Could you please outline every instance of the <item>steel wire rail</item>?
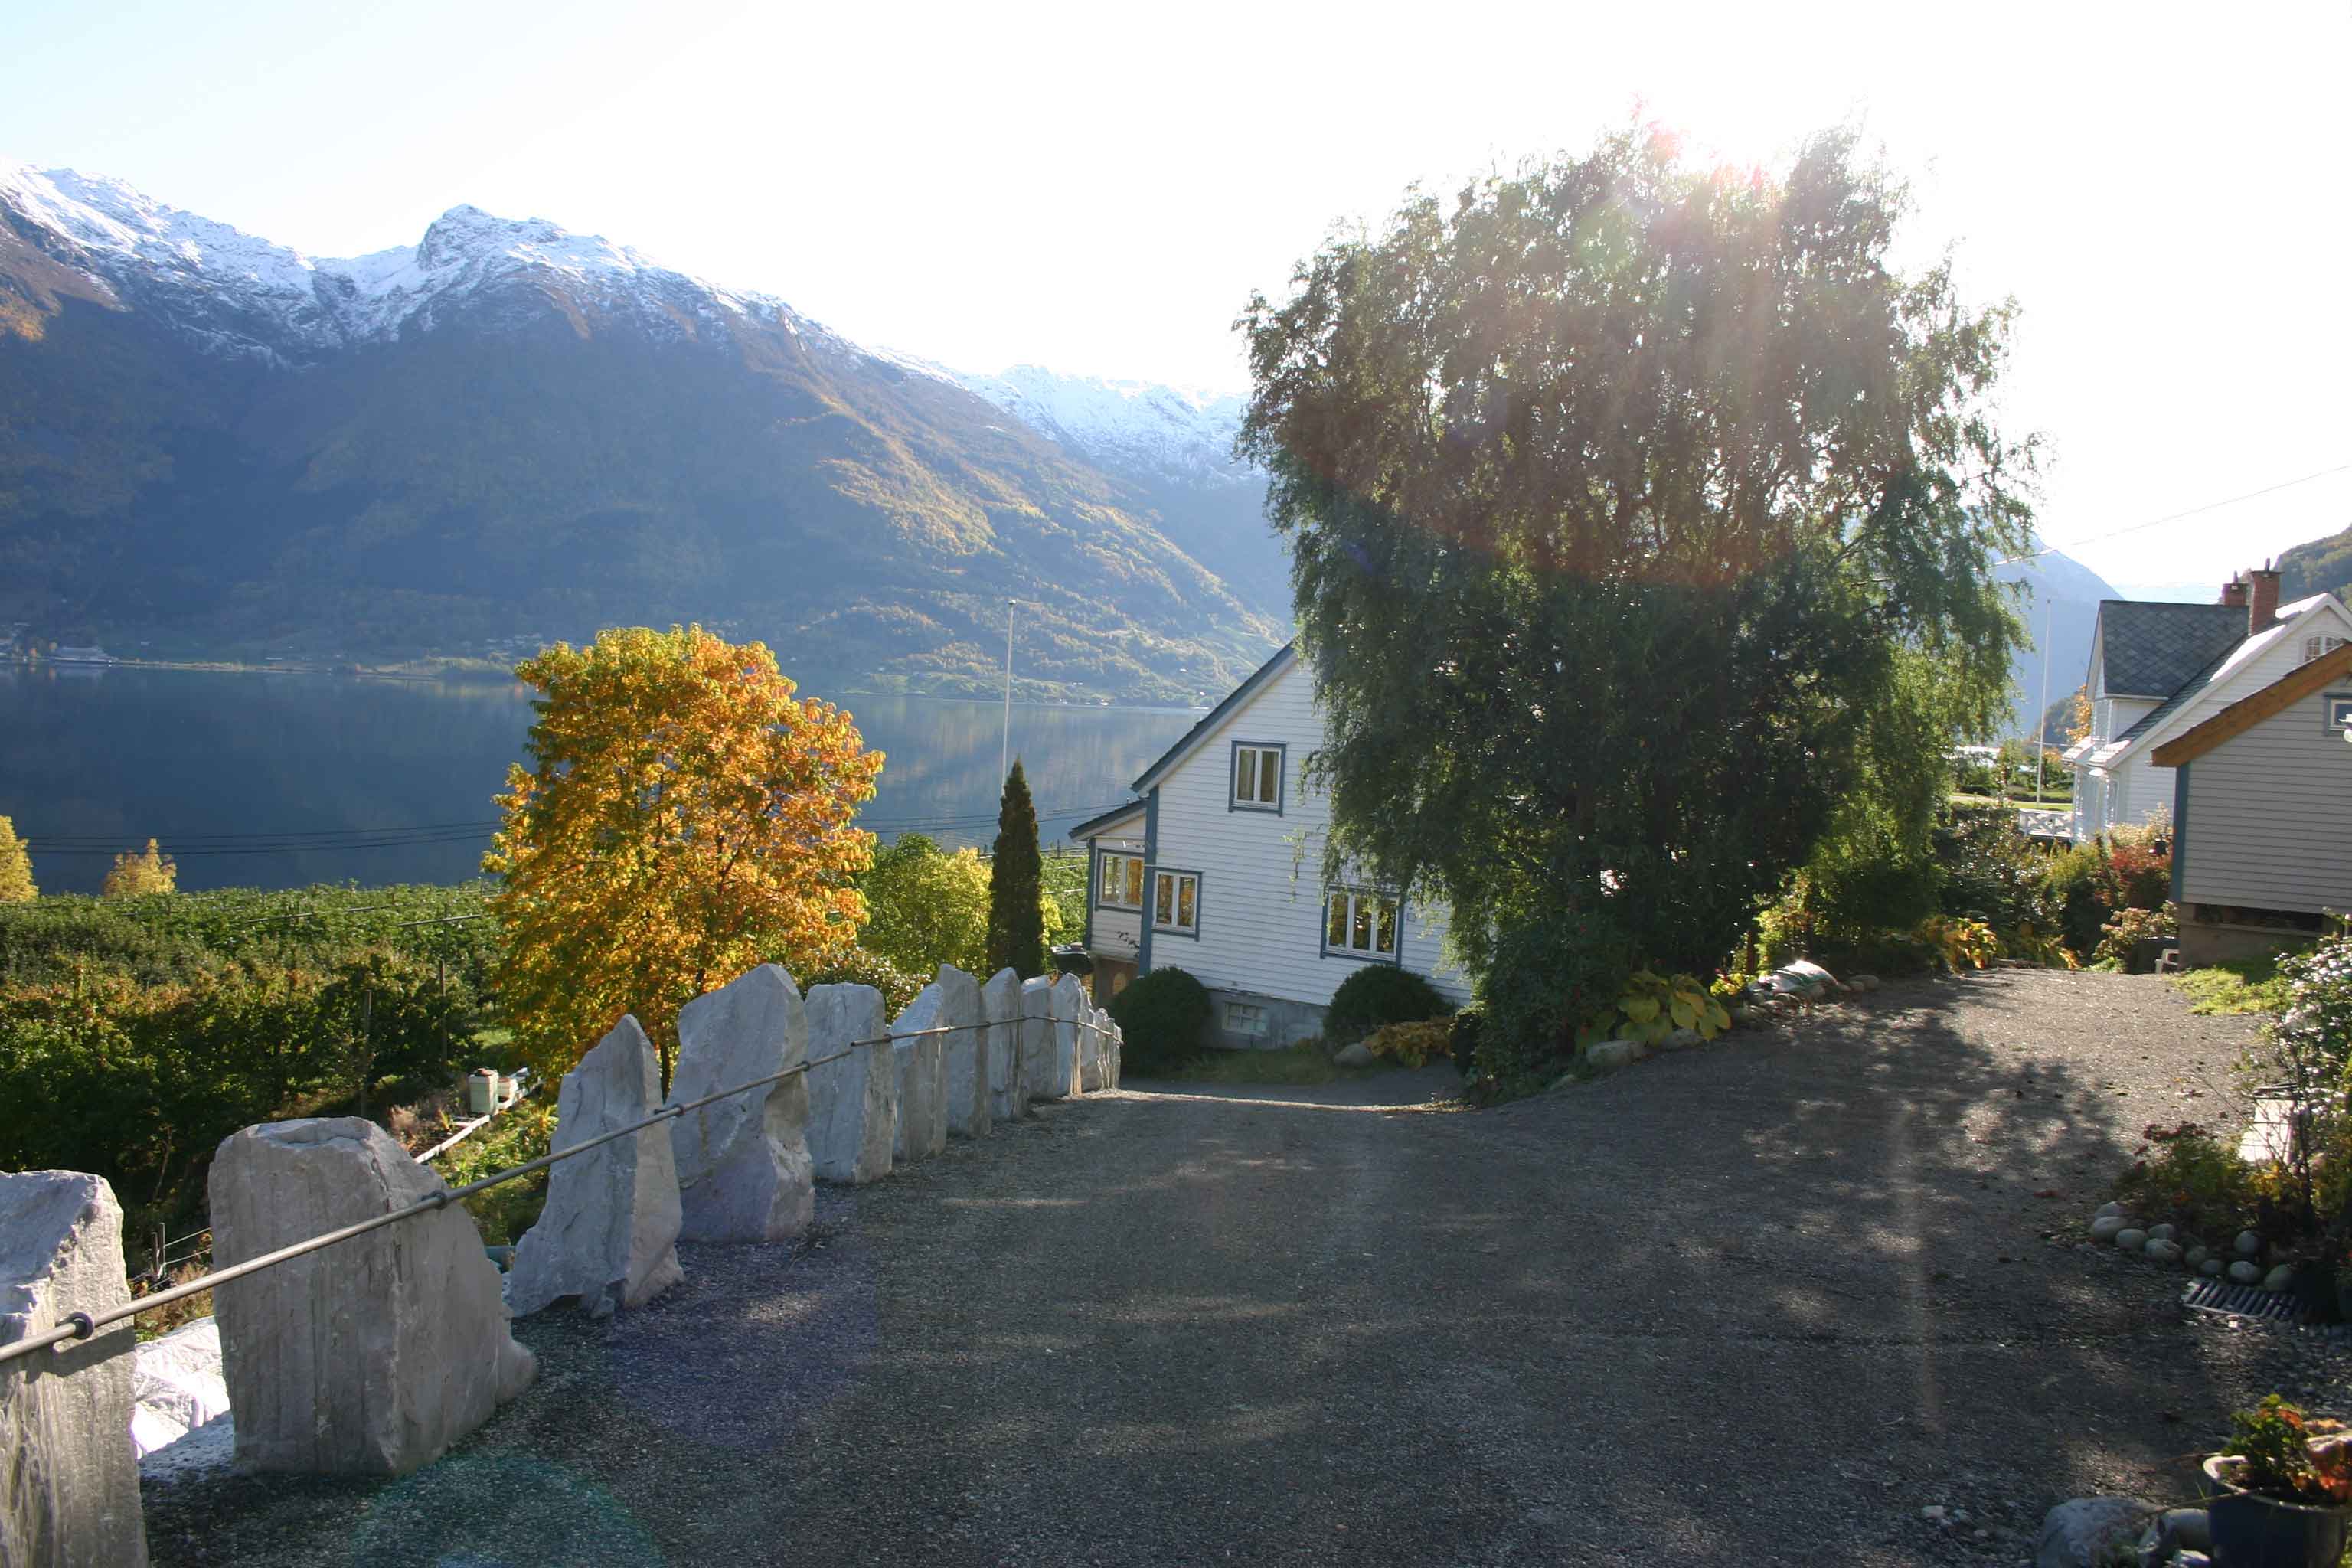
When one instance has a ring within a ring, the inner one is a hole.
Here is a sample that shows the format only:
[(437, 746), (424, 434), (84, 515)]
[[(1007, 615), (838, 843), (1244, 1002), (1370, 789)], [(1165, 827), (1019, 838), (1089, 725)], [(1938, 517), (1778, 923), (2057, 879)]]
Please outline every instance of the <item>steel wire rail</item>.
[[(686, 1102), (663, 1106), (642, 1120), (456, 1188), (446, 1188), (404, 1206), (283, 1247), (99, 1313), (73, 1312), (58, 1327), (0, 1348), (0, 1364), (49, 1347), (63, 1352), (95, 1336), (100, 1330), (289, 1260), (425, 1213), (443, 1210), (452, 1200), (461, 1200), (734, 1095), (744, 1093), (854, 1055), (856, 1051), (909, 1039), (1020, 1024), (1017, 1018), (898, 1032), (874, 1039), (854, 1040), (837, 1051)], [(1085, 1020), (1048, 1019), (1105, 1036), (1114, 1031)]]

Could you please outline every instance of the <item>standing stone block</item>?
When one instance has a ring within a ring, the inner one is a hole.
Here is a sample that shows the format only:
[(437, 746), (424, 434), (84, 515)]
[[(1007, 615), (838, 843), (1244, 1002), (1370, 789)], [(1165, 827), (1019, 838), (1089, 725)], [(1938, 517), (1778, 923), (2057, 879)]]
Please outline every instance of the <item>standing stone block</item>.
[(934, 983), (942, 990), (938, 1024), (958, 1026), (958, 1032), (942, 1037), (948, 1131), (950, 1136), (968, 1139), (988, 1134), (993, 1120), (986, 1058), (987, 1042), (980, 984), (976, 978), (952, 966), (941, 964)]
[[(128, 1319), (61, 1353), (44, 1350), (0, 1366), (0, 1563), (51, 1568), (143, 1568), (147, 1562), (138, 1471), (131, 1440), (134, 1327)], [(0, 1344), (12, 1344), (58, 1327), (75, 1311), (95, 1314), (128, 1304), (121, 1237), (121, 1214), (108, 1183), (95, 1175), (58, 1170), (0, 1173)]]
[[(658, 1123), (551, 1167), (547, 1201), (539, 1220), (519, 1241), (506, 1285), (506, 1298), (517, 1315), (528, 1315), (564, 1298), (576, 1298), (583, 1309), (599, 1315), (616, 1308), (635, 1308), (684, 1278), (675, 1250), (683, 1217), (669, 1126)], [(653, 1047), (633, 1016), (627, 1016), (562, 1079), (552, 1151), (558, 1152), (646, 1118), (659, 1102), (658, 1065)]]
[(1055, 981), (1052, 989), (1055, 1058), (1053, 1070), (1059, 1095), (1076, 1095), (1084, 1091), (1080, 1079), (1079, 1047), (1082, 1031), (1076, 1026), (1087, 1005), (1084, 984), (1076, 975), (1065, 974)]
[[(814, 1219), (814, 1178), (807, 1136), (809, 1098), (805, 1074), (795, 1074), (690, 1110), (669, 1127), (682, 1211), (682, 1238), (747, 1244), (790, 1239), (804, 1233)], [(785, 970), (764, 963), (681, 1008), (678, 1018), (680, 1047), (668, 1103), (684, 1104), (722, 1089), (797, 1068), (807, 1060), (807, 1025), (801, 995)]]
[(816, 1179), (835, 1184), (866, 1184), (886, 1177), (892, 1170), (899, 1111), (898, 1078), (881, 993), (863, 984), (813, 986), (803, 1000), (808, 1030), (811, 1153)]
[(1056, 1087), (1054, 1077), (1055, 1046), (1053, 1017), (1053, 981), (1046, 976), (1024, 980), (1021, 989), (1022, 1020), (1020, 1033), (1021, 1072), (1026, 1099), (1033, 1101), (1063, 1098), (1067, 1087)]
[[(240, 1468), (399, 1476), (432, 1461), (529, 1385), (537, 1371), (530, 1352), (512, 1339), (498, 1277), (470, 1214), (449, 1204), (216, 1287), (214, 1299), (234, 1429), (234, 1457)], [(362, 1118), (303, 1119), (249, 1127), (222, 1142), (207, 1184), (216, 1270), (447, 1191), (440, 1176), (415, 1163), (384, 1131)]]
[(893, 1052), (898, 1079), (899, 1115), (893, 1156), (901, 1163), (929, 1158), (945, 1150), (948, 1128), (944, 1037), (926, 1032), (942, 1023), (945, 990), (937, 980), (918, 994), (892, 1026)]
[(1108, 1054), (1107, 1087), (1112, 1089), (1119, 1089), (1123, 1072), (1123, 1028), (1114, 1021), (1109, 1026)]
[(1002, 969), (982, 987), (982, 1014), (989, 1026), (983, 1032), (992, 1121), (1002, 1122), (1017, 1119), (1025, 1108), (1026, 1099), (1019, 1068), (1020, 1059), (1021, 980), (1016, 970), (1009, 967)]
[(1087, 1092), (1099, 1092), (1110, 1087), (1108, 1077), (1108, 1015), (1104, 1011), (1089, 1005), (1084, 1015), (1085, 1028), (1081, 1053), (1083, 1087)]

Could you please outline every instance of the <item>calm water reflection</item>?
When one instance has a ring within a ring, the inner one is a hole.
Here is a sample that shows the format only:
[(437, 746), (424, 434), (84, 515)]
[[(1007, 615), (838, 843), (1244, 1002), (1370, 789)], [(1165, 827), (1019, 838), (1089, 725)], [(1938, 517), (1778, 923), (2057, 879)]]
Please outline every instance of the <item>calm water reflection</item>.
[[(530, 717), (526, 689), (511, 684), (371, 680), (326, 676), (51, 668), (33, 672), (0, 668), (0, 809), (28, 839), (94, 839), (128, 848), (155, 836), (179, 858), (181, 887), (285, 887), (320, 881), (450, 882), (474, 876), (488, 834), (448, 842), (268, 853), (224, 852), (227, 836), (335, 833), (488, 821), (507, 764), (519, 760)], [(879, 832), (917, 826), (949, 842), (986, 843), (997, 801), (1001, 709), (996, 703), (872, 697), (841, 700), (888, 761), (865, 819)], [(1048, 843), (1076, 821), (1127, 796), (1126, 784), (1198, 717), (1168, 710), (1014, 707), (1013, 747), (1025, 761)], [(36, 876), (45, 892), (96, 891), (112, 848), (87, 855), (36, 849)]]

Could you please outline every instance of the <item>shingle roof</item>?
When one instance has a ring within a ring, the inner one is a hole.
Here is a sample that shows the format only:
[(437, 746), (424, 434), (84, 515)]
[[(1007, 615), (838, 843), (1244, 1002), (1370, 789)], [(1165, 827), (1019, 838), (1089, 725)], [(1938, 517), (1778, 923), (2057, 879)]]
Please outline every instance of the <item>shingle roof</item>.
[(2202, 671), (2206, 672), (2248, 635), (2248, 613), (2242, 606), (2109, 600), (2101, 603), (2098, 621), (2105, 689), (2112, 695), (2169, 698)]
[(2116, 740), (2119, 742), (2134, 741), (2170, 718), (2172, 714), (2205, 690), (2237, 646), (2233, 643), (2217, 654), (2186, 680), (2164, 701), (2132, 725)]

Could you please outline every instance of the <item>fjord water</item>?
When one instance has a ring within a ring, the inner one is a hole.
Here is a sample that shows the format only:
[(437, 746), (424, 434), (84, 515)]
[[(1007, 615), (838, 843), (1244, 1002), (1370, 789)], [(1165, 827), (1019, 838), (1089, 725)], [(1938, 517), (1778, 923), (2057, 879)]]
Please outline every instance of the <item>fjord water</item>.
[[(333, 881), (454, 883), (476, 875), (507, 766), (520, 760), (531, 713), (528, 689), (513, 682), (397, 680), (331, 676), (54, 666), (0, 669), (0, 810), (26, 839), (101, 842), (89, 853), (35, 848), (35, 875), (44, 892), (96, 892), (115, 851), (157, 837), (178, 858), (181, 888), (286, 887)], [(888, 761), (863, 821), (887, 837), (901, 830), (923, 830), (948, 843), (988, 843), (998, 802), (1001, 709), (996, 702), (872, 696), (836, 699)], [(1127, 784), (1199, 717), (1184, 710), (1014, 705), (1012, 746), (1024, 762), (1047, 845), (1077, 821), (1128, 797)], [(372, 847), (268, 848), (269, 837), (441, 826), (444, 833), (398, 835)]]

